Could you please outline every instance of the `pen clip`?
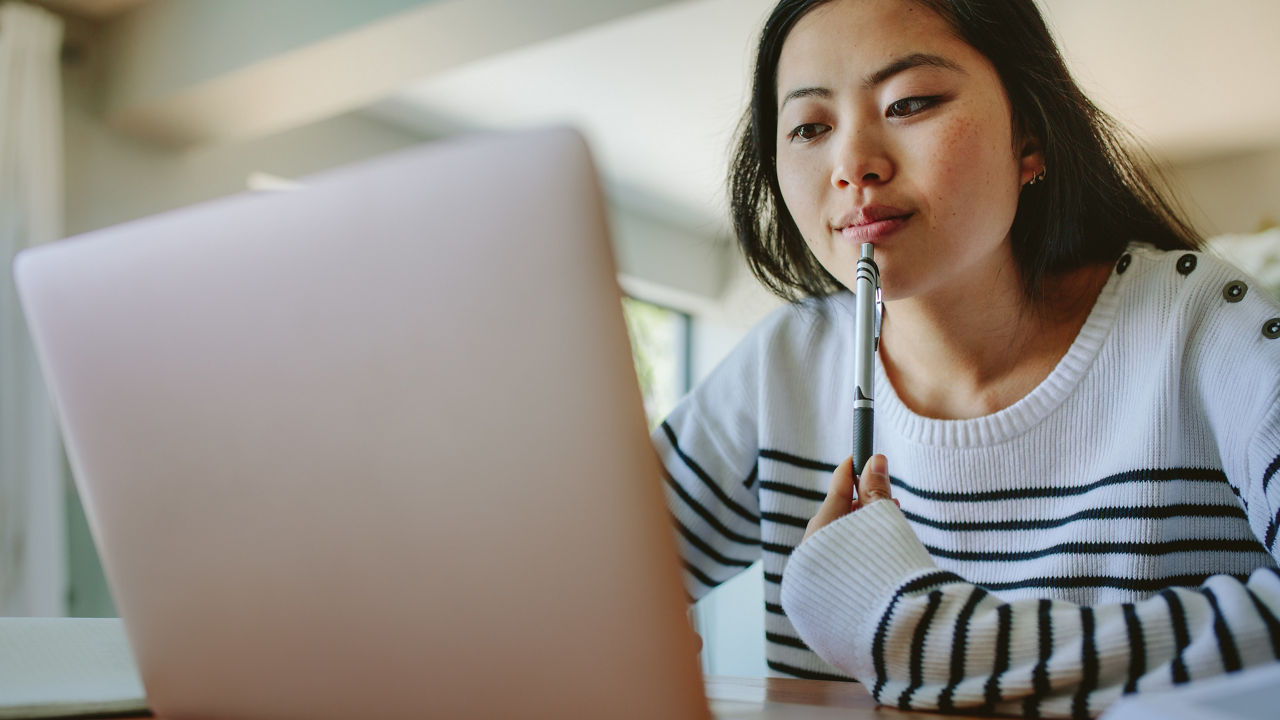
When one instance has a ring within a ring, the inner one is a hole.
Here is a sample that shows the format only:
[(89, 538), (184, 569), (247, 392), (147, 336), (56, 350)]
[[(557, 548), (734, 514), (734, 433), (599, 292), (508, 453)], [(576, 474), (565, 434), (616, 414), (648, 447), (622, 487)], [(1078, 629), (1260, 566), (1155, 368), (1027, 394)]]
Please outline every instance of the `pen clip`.
[(873, 328), (873, 350), (877, 352), (881, 335), (882, 318), (884, 310), (881, 294), (881, 289), (877, 277), (877, 282), (875, 290), (875, 308)]

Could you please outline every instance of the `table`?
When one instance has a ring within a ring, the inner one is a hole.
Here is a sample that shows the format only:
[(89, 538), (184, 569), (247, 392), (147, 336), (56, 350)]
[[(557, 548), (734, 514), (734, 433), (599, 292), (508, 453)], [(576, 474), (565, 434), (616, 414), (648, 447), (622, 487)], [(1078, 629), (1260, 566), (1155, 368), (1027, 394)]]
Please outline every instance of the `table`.
[[(729, 720), (739, 717), (761, 720), (821, 720), (826, 718), (848, 720), (942, 720), (976, 720), (976, 716), (944, 715), (920, 712), (906, 712), (891, 708), (878, 706), (862, 685), (855, 683), (798, 679), (710, 676), (705, 679), (708, 697), (717, 713)], [(119, 720), (138, 720), (152, 717), (148, 715), (121, 716)]]
[(875, 718), (882, 720), (936, 720), (947, 719), (972, 720), (980, 716), (944, 715), (921, 712), (906, 712), (887, 707), (880, 707), (861, 684), (845, 682), (776, 678), (753, 678), (718, 676), (708, 676), (705, 681), (708, 695), (714, 709), (732, 719), (739, 713), (744, 717), (766, 720), (802, 720), (828, 718), (842, 718), (846, 720), (861, 720)]

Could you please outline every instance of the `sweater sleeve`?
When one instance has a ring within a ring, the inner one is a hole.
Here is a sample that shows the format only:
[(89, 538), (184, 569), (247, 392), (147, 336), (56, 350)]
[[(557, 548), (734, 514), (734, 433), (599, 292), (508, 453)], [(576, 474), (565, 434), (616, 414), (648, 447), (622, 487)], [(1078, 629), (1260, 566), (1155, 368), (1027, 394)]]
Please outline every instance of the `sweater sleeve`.
[(662, 461), (666, 499), (675, 525), (688, 598), (691, 603), (760, 559), (760, 516), (756, 470), (758, 453), (756, 399), (761, 329), (756, 330), (740, 343), (720, 365), (652, 432), (652, 441)]
[(1271, 567), (1258, 569), (1244, 581), (1226, 575), (1213, 576), (1198, 588), (1168, 588), (1140, 602), (1089, 607), (1048, 599), (1007, 602), (947, 571), (937, 568), (894, 503), (877, 502), (829, 525), (795, 550), (784, 573), (781, 604), (804, 640), (824, 659), (862, 681), (880, 703), (905, 709), (994, 712), (1034, 716), (1083, 718), (1095, 715), (1123, 694), (1156, 689), (1275, 661), (1280, 655), (1280, 573)]
[(1280, 400), (1273, 389), (1271, 406), (1265, 420), (1256, 431), (1246, 449), (1246, 479), (1241, 494), (1251, 525), (1268, 552), (1280, 561)]

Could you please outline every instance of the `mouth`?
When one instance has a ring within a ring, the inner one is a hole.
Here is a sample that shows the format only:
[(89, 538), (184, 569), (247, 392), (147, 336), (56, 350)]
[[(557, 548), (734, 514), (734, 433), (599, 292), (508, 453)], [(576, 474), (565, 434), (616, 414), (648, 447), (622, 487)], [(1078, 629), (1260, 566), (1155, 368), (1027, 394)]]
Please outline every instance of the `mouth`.
[(903, 227), (913, 215), (912, 212), (885, 206), (868, 206), (848, 214), (832, 224), (833, 231), (839, 232), (845, 239), (855, 242), (862, 243), (882, 241)]

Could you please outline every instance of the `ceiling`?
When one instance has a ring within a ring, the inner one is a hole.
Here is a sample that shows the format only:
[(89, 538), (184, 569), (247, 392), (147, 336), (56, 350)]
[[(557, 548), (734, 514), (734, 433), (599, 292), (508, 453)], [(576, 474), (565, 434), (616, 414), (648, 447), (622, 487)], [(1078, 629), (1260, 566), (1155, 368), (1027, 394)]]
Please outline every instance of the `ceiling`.
[[(537, 123), (568, 122), (585, 129), (617, 200), (700, 223), (718, 223), (723, 216), (723, 175), (733, 131), (743, 108), (754, 37), (774, 0), (688, 0), (640, 13), (523, 49), (508, 52), (437, 74), (372, 107), (368, 112), (403, 125), (434, 133), (460, 127), (505, 128)], [(1280, 145), (1280, 41), (1280, 1), (1261, 0), (1037, 0), (1081, 85), (1100, 105), (1126, 123), (1165, 160), (1186, 161)]]
[[(512, 43), (507, 49), (492, 39), (510, 29), (482, 14), (516, 0), (422, 0), (423, 7), (470, 8), (479, 16), (471, 35), (432, 43), (430, 26), (408, 26), (409, 42), (424, 53), (439, 45), (498, 48), (464, 57), (424, 77), (402, 68), (379, 84), (392, 94), (364, 109), (364, 113), (431, 136), (474, 128), (504, 128), (551, 123), (572, 123), (587, 134), (615, 201), (714, 234), (725, 234), (723, 180), (732, 136), (745, 103), (751, 57), (758, 29), (775, 0), (613, 0), (610, 7), (629, 8), (629, 12), (590, 16), (599, 0), (580, 7), (566, 0), (518, 0), (546, 4), (543, 14), (579, 15), (559, 24), (568, 29), (531, 44)], [(1094, 100), (1125, 123), (1163, 159), (1179, 163), (1280, 147), (1280, 0), (1037, 0), (1077, 79)], [(68, 14), (96, 23), (138, 10), (172, 8), (181, 0), (35, 0)], [(301, 73), (327, 80), (316, 91), (338, 94), (333, 67), (295, 55)], [(237, 108), (239, 118), (266, 116), (265, 104), (251, 104), (264, 90), (255, 86), (253, 95), (213, 105)], [(213, 5), (227, 0), (186, 0), (187, 6), (208, 12), (213, 8), (253, 7), (246, 2)], [(324, 0), (331, 15), (357, 0)], [(226, 54), (231, 46), (212, 37), (213, 51)], [(286, 108), (299, 106), (300, 98), (282, 100)], [(202, 40), (199, 36), (181, 36), (176, 42)], [(335, 100), (331, 113), (348, 110)], [(207, 117), (207, 108), (186, 111)]]
[(37, 0), (38, 3), (59, 13), (91, 21), (101, 21), (120, 14), (146, 1), (147, 0)]

